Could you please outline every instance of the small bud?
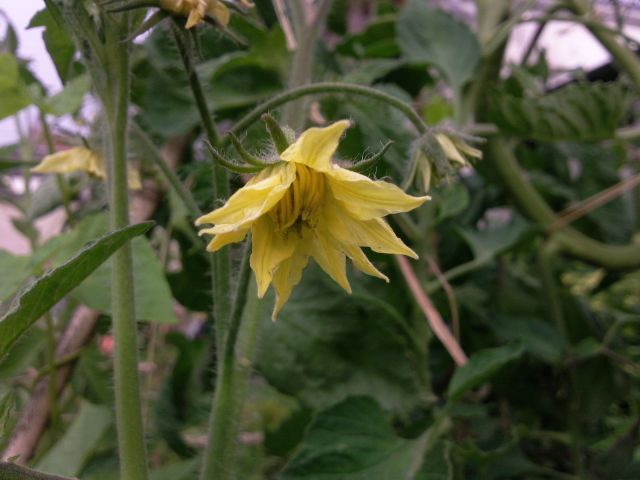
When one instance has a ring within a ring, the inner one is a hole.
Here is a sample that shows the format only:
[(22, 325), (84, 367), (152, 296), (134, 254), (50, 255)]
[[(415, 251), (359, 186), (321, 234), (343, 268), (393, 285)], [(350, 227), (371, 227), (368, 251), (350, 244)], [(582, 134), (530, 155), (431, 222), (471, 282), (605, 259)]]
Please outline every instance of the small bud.
[[(411, 149), (411, 172), (409, 182), (414, 181), (423, 192), (428, 192), (432, 185), (448, 179), (454, 175), (462, 168), (471, 165), (467, 157), (476, 158), (482, 158), (482, 152), (466, 143), (465, 138), (460, 134), (450, 131), (438, 131), (433, 133), (429, 132), (424, 135), (413, 143)], [(480, 139), (468, 137), (479, 142)]]

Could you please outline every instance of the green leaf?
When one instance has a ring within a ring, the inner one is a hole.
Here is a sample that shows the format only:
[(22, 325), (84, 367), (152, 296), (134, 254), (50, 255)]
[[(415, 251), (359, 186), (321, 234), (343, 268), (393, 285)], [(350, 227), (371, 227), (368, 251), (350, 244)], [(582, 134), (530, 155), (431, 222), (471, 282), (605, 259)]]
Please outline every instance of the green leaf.
[(42, 107), (45, 112), (55, 115), (61, 115), (75, 113), (81, 106), (85, 95), (89, 92), (91, 84), (89, 75), (85, 74), (76, 77), (69, 81), (61, 92), (46, 99)]
[(534, 317), (527, 317), (508, 315), (498, 315), (490, 321), (491, 328), (494, 330), (497, 336), (506, 342), (512, 342), (521, 341), (523, 345), (528, 352), (544, 361), (553, 364), (559, 362), (563, 357), (563, 342), (557, 331), (553, 323)]
[(473, 251), (474, 257), (477, 262), (487, 262), (515, 245), (531, 228), (529, 223), (520, 216), (515, 216), (510, 223), (494, 228), (479, 231), (466, 228), (460, 228), (456, 230), (468, 244)]
[(280, 480), (348, 480), (397, 479), (408, 478), (414, 463), (414, 458), (419, 452), (418, 442), (398, 438), (390, 426), (389, 421), (385, 413), (375, 401), (368, 397), (351, 397), (345, 401), (319, 414), (310, 426), (298, 452), (284, 470)]
[(622, 85), (617, 83), (591, 83), (587, 84), (573, 84), (538, 98), (523, 98), (496, 91), (490, 103), (491, 107), (490, 114), (491, 120), (499, 126), (501, 130), (512, 135), (545, 142), (565, 140), (584, 141), (593, 141), (611, 138), (622, 121), (628, 106), (628, 97)]
[(419, 368), (423, 368), (415, 352), (414, 343), (427, 342), (419, 328), (409, 326), (404, 329), (402, 323), (408, 320), (395, 309), (411, 308), (403, 289), (391, 289), (384, 283), (375, 279), (363, 281), (363, 277), (353, 274), (350, 279), (354, 293), (348, 296), (316, 266), (310, 266), (305, 272), (303, 280), (297, 288), (279, 316), (277, 322), (272, 322), (267, 312), (262, 324), (257, 355), (258, 368), (268, 381), (281, 392), (297, 397), (304, 405), (316, 408), (325, 408), (342, 400), (351, 395), (368, 395), (373, 397), (387, 409), (408, 410), (418, 403), (421, 393)]
[(28, 27), (28, 28), (45, 27), (42, 35), (46, 48), (62, 82), (65, 84), (73, 72), (75, 47), (65, 30), (57, 23), (52, 14), (46, 7), (33, 16)]
[(189, 480), (194, 478), (197, 473), (199, 465), (199, 459), (194, 459), (192, 460), (188, 460), (168, 465), (159, 469), (153, 470), (150, 474), (150, 480)]
[(469, 359), (468, 363), (456, 370), (448, 386), (447, 394), (451, 400), (457, 400), (467, 391), (483, 383), (489, 379), (502, 367), (508, 363), (520, 357), (524, 351), (522, 343), (514, 343), (506, 346), (482, 350), (473, 354)]
[(29, 276), (31, 270), (29, 257), (14, 255), (4, 250), (0, 250), (0, 272), (11, 272), (11, 275), (0, 275), (0, 303), (13, 294), (20, 286), (23, 280)]
[[(147, 238), (137, 238), (131, 242), (133, 260), (136, 319), (166, 323), (175, 323), (177, 320), (173, 311), (172, 295), (162, 267), (159, 262)], [(110, 288), (111, 268), (110, 263), (105, 263), (94, 272), (76, 288), (72, 294), (73, 298), (86, 305), (107, 315), (111, 315), (111, 292)], [(56, 259), (61, 259), (77, 249), (89, 239), (101, 235), (108, 230), (108, 219), (104, 213), (86, 218), (78, 224), (68, 239), (56, 254)]]
[(458, 21), (443, 11), (430, 8), (424, 0), (410, 0), (400, 14), (396, 30), (399, 44), (405, 57), (413, 62), (432, 64), (440, 70), (450, 85), (456, 89), (460, 89), (466, 82), (472, 78), (478, 66), (481, 56), (479, 44), (475, 36), (466, 25)]
[(11, 53), (0, 53), (0, 119), (13, 115), (31, 104), (32, 100), (26, 87), (20, 78), (19, 67), (17, 60)]
[(25, 331), (53, 306), (76, 287), (123, 245), (133, 237), (143, 234), (152, 226), (153, 222), (148, 222), (126, 227), (108, 234), (91, 243), (78, 253), (60, 266), (51, 270), (20, 291), (9, 301), (1, 305), (2, 313), (0, 317), (0, 358), (4, 357), (15, 342)]
[(113, 414), (110, 408), (99, 406), (86, 402), (82, 402), (78, 413), (62, 438), (58, 441), (53, 446), (38, 463), (36, 469), (65, 476), (75, 476), (80, 474), (84, 466), (98, 446), (102, 438), (113, 423)]
[(0, 444), (2, 444), (1, 440), (6, 436), (6, 431), (8, 424), (10, 415), (13, 408), (14, 402), (14, 397), (12, 392), (6, 392), (0, 400)]
[(451, 457), (451, 443), (441, 441), (436, 444), (427, 454), (424, 459), (423, 465), (421, 469), (418, 473), (415, 480), (454, 480), (454, 469)]

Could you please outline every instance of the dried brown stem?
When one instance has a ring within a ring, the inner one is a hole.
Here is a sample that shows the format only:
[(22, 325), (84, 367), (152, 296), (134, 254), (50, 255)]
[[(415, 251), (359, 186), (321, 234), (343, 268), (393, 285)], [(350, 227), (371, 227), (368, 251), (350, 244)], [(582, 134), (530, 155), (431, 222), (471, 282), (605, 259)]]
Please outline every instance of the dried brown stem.
[(463, 366), (468, 362), (468, 358), (455, 338), (430, 300), (407, 259), (397, 254), (395, 257), (400, 268), (403, 276), (416, 302), (425, 316), (430, 327), (435, 335), (439, 339), (454, 361), (457, 366)]
[(453, 333), (458, 343), (460, 339), (460, 326), (459, 313), (454, 291), (451, 285), (442, 272), (437, 263), (432, 257), (426, 255), (426, 260), (429, 267), (440, 283), (447, 297), (452, 321), (451, 320)]

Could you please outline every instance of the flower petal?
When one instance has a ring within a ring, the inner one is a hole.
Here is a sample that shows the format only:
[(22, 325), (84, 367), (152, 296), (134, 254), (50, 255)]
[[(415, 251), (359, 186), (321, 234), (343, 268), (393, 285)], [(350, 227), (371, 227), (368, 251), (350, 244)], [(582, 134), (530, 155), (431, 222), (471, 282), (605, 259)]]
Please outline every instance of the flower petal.
[(45, 156), (41, 162), (35, 167), (30, 170), (37, 173), (70, 173), (78, 171), (86, 171), (102, 179), (106, 178), (103, 159), (96, 153), (84, 147), (74, 147), (69, 149)]
[(208, 0), (207, 13), (215, 18), (221, 25), (226, 26), (228, 25), (230, 18), (230, 13), (227, 7), (218, 0)]
[(354, 245), (342, 244), (342, 248), (345, 253), (353, 262), (354, 266), (364, 273), (373, 276), (380, 278), (389, 283), (389, 278), (378, 270), (370, 261), (360, 247)]
[(407, 246), (395, 234), (389, 225), (383, 219), (375, 219), (364, 221), (351, 218), (349, 214), (340, 208), (339, 204), (326, 206), (324, 213), (325, 228), (332, 233), (335, 239), (343, 245), (356, 245), (362, 247), (367, 247), (379, 253), (400, 254), (409, 256), (413, 258), (418, 258), (417, 254)]
[(345, 256), (333, 238), (325, 231), (317, 230), (313, 240), (311, 254), (323, 270), (348, 293), (352, 292), (346, 273), (346, 267)]
[(273, 277), (273, 282), (276, 293), (276, 300), (272, 314), (272, 320), (275, 321), (278, 314), (290, 296), (293, 289), (301, 280), (302, 273), (308, 262), (309, 256), (304, 249), (296, 249), (296, 251), (292, 256), (281, 263)]
[(368, 220), (385, 216), (390, 214), (409, 211), (421, 205), (430, 198), (429, 196), (417, 197), (410, 196), (398, 187), (390, 183), (382, 181), (373, 181), (368, 177), (352, 171), (338, 167), (333, 167), (327, 174), (328, 183), (334, 197), (342, 202), (346, 210), (354, 217), (361, 220)]
[(295, 250), (299, 238), (295, 235), (287, 235), (277, 230), (273, 221), (268, 215), (264, 215), (252, 224), (252, 252), (250, 260), (250, 264), (255, 274), (258, 288), (258, 296), (262, 299), (272, 280), (274, 272), (279, 265), (292, 256)]
[(281, 155), (282, 160), (289, 162), (301, 163), (317, 171), (326, 171), (332, 168), (332, 164), (331, 159), (337, 148), (340, 139), (343, 133), (350, 125), (349, 120), (342, 120), (323, 128), (311, 128), (302, 133), (295, 143), (291, 144)]
[(250, 228), (248, 227), (237, 230), (232, 230), (228, 232), (220, 233), (215, 233), (215, 227), (208, 229), (204, 229), (199, 232), (199, 235), (206, 234), (214, 234), (215, 236), (207, 246), (207, 251), (214, 252), (231, 243), (241, 242), (246, 236)]
[(234, 225), (234, 228), (239, 228), (254, 221), (273, 207), (284, 195), (295, 178), (295, 165), (282, 163), (264, 169), (244, 186), (231, 196), (224, 206), (202, 216), (196, 220), (196, 225), (209, 224), (221, 224)]

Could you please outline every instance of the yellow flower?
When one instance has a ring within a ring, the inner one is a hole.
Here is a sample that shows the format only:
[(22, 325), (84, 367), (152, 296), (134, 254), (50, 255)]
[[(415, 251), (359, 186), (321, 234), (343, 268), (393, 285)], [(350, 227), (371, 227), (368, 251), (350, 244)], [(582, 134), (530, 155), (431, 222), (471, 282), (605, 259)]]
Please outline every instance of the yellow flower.
[(210, 228), (202, 229), (199, 233), (215, 235), (206, 249), (213, 252), (228, 244), (242, 241), (251, 229), (253, 245), (250, 264), (256, 276), (259, 297), (263, 297), (272, 282), (276, 292), (276, 301), (272, 317), (275, 318), (300, 280), (309, 258), (313, 257), (323, 270), (350, 294), (351, 290), (346, 274), (345, 258), (349, 257), (355, 266), (364, 273), (388, 280), (368, 259), (361, 248), (366, 247), (381, 253), (407, 255), (417, 259), (416, 254), (398, 238), (390, 227), (382, 218), (389, 214), (409, 211), (423, 204), (429, 197), (411, 197), (394, 185), (383, 181), (374, 181), (363, 175), (340, 167), (331, 162), (341, 136), (351, 122), (343, 120), (324, 128), (312, 128), (306, 131), (280, 155), (283, 161), (267, 167), (229, 198), (225, 205), (197, 219), (196, 225), (215, 224)]
[[(70, 173), (80, 171), (85, 171), (92, 175), (106, 181), (106, 172), (103, 158), (99, 153), (84, 147), (74, 147), (69, 149), (45, 156), (41, 162), (35, 167), (31, 169), (32, 172), (39, 173)], [(141, 189), (141, 183), (139, 173), (135, 170), (130, 168), (128, 171), (128, 178), (129, 188), (134, 189)]]
[(218, 0), (160, 0), (159, 7), (166, 11), (179, 15), (186, 16), (187, 20), (185, 27), (189, 29), (202, 22), (207, 15), (214, 17), (221, 25), (225, 26), (229, 23), (230, 13), (226, 6)]

